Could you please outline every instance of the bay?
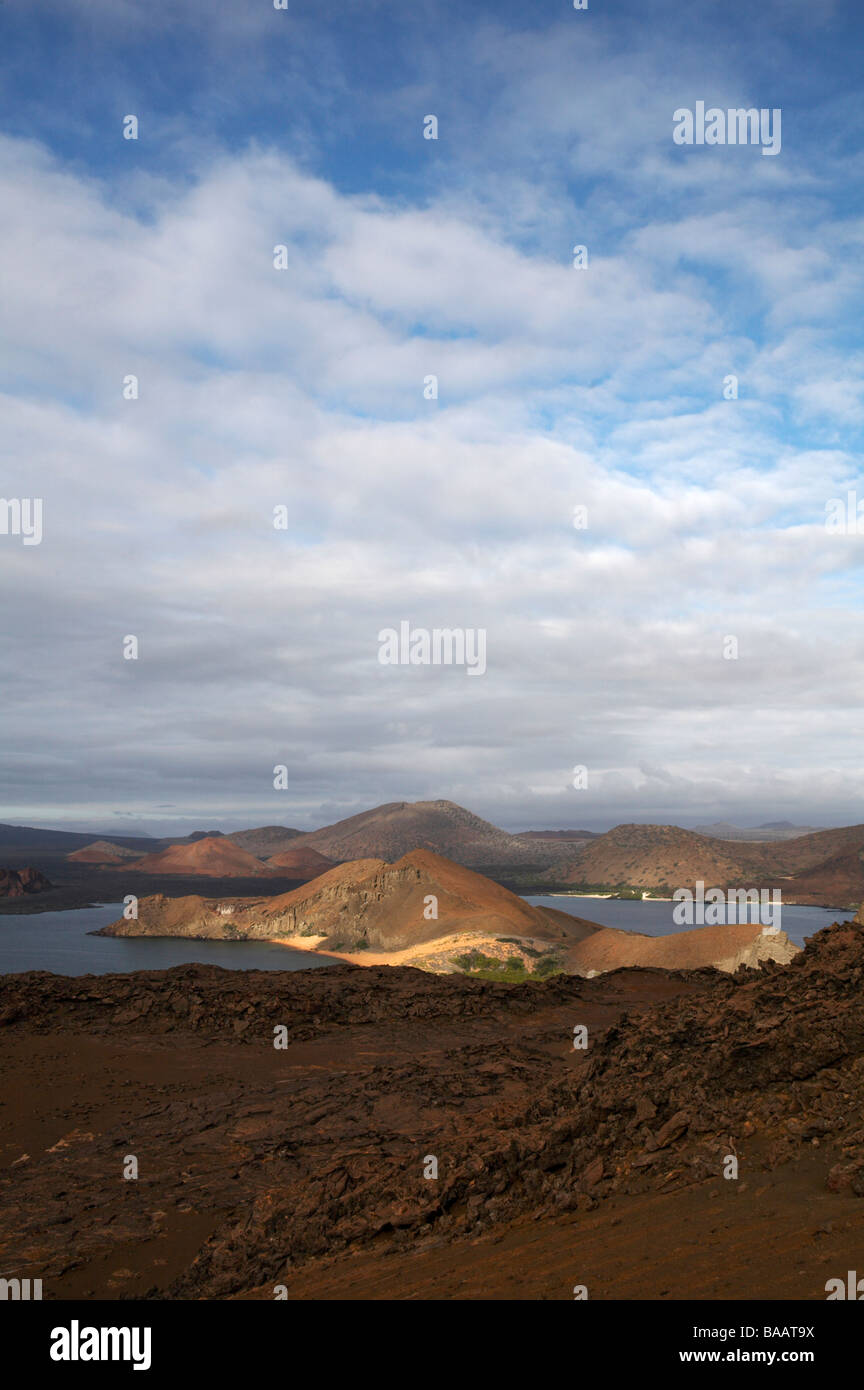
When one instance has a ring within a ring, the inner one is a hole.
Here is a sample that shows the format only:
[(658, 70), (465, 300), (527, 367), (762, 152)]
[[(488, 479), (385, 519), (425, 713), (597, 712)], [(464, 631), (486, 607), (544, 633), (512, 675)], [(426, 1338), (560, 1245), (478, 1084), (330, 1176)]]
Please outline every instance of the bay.
[[(688, 929), (674, 924), (672, 914), (676, 904), (667, 900), (631, 900), (604, 898), (582, 895), (551, 895), (547, 896), (526, 896), (526, 901), (535, 905), (554, 908), (605, 926), (652, 936), (663, 936)], [(795, 945), (803, 946), (805, 939), (824, 927), (853, 917), (855, 912), (826, 908), (783, 904), (779, 925)]]

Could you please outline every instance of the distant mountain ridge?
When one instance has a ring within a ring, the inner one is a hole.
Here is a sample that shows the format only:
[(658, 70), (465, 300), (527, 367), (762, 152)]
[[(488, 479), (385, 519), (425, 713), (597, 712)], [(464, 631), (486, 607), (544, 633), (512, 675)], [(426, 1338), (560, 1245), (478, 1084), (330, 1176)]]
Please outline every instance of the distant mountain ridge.
[(770, 842), (796, 838), (818, 832), (821, 827), (796, 826), (787, 821), (766, 823), (753, 828), (743, 828), (727, 822), (716, 822), (709, 825), (694, 826), (694, 833), (709, 837), (738, 841)]
[(46, 829), (0, 823), (0, 851), (14, 851), (20, 847), (43, 852), (54, 852), (73, 851), (88, 846), (97, 840), (108, 841), (114, 844), (147, 852), (159, 847), (164, 842), (150, 837), (133, 837), (111, 834), (101, 835), (93, 831), (79, 832)]
[[(54, 858), (66, 851), (79, 876), (91, 862), (97, 872), (110, 871), (110, 860), (93, 858), (94, 852), (112, 855), (132, 872), (218, 876), (214, 864), (224, 863), (226, 877), (239, 876), (242, 865), (249, 877), (277, 877), (280, 865), (268, 861), (289, 854), (280, 876), (290, 878), (291, 854), (312, 851), (334, 864), (370, 858), (392, 863), (416, 849), (427, 850), (525, 891), (541, 892), (553, 888), (576, 891), (625, 888), (667, 892), (703, 880), (709, 887), (779, 887), (786, 901), (845, 908), (864, 899), (864, 824), (803, 833), (804, 829), (777, 821), (757, 828), (742, 840), (670, 825), (622, 824), (603, 834), (575, 831), (509, 833), (449, 800), (394, 802), (363, 811), (309, 833), (274, 825), (223, 834), (185, 836), (177, 841), (50, 831), (0, 825), (0, 854), (8, 863), (35, 862), (39, 843), (44, 862), (38, 865), (52, 875)], [(303, 877), (321, 861), (308, 859), (297, 877)], [(128, 851), (147, 857), (133, 862)]]
[(534, 830), (515, 832), (516, 838), (525, 839), (558, 840), (583, 840), (599, 838), (601, 833), (578, 829), (570, 830)]

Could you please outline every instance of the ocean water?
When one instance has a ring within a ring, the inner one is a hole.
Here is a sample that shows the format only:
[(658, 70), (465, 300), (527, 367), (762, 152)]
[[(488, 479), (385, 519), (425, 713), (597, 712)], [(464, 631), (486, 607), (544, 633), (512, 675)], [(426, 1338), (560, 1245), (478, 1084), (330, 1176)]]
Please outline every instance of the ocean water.
[[(650, 900), (619, 900), (577, 895), (556, 895), (552, 896), (526, 896), (526, 900), (531, 904), (559, 909), (602, 925), (652, 936), (662, 936), (689, 929), (675, 924), (672, 914), (676, 904), (670, 901)], [(855, 913), (841, 910), (783, 904), (778, 924), (795, 945), (803, 946), (805, 938), (836, 921), (849, 920)]]
[(0, 974), (40, 970), (71, 976), (159, 969), (196, 962), (231, 969), (293, 970), (324, 967), (333, 964), (332, 960), (263, 942), (226, 942), (163, 938), (102, 938), (86, 934), (117, 920), (122, 914), (122, 902), (81, 909), (33, 914), (0, 915)]

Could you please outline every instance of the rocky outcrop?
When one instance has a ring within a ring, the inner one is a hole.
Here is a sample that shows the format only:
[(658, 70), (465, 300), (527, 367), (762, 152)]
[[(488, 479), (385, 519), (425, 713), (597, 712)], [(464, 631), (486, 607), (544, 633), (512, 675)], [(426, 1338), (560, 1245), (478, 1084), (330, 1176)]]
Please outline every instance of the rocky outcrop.
[(27, 895), (40, 893), (55, 887), (44, 875), (31, 867), (25, 867), (21, 869), (0, 869), (0, 898), (19, 898)]

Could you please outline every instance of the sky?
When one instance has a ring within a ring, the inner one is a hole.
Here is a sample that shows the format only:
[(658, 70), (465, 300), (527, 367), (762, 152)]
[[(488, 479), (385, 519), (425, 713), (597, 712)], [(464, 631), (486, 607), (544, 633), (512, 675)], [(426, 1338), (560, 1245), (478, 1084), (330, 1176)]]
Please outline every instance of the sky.
[[(864, 353), (862, 349), (864, 14), (855, 0), (670, 3), (487, 3), (265, 0), (2, 0), (0, 17), (0, 498), (42, 506), (39, 542), (0, 507), (0, 821), (106, 832), (167, 834), (275, 823), (310, 829), (387, 801), (449, 798), (507, 828), (606, 828), (621, 822), (835, 825), (862, 821), (862, 632)], [(781, 111), (782, 145), (676, 144), (674, 112), (705, 107)], [(381, 662), (384, 631), (483, 633), (485, 665)]]

